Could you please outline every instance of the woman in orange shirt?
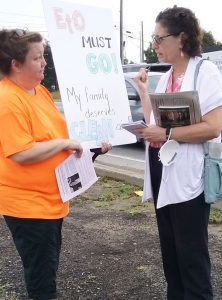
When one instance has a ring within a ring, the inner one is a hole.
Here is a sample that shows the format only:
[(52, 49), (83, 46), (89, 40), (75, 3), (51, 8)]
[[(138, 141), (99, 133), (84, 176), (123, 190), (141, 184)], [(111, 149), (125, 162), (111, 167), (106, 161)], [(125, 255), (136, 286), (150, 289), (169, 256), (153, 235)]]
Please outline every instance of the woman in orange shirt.
[[(69, 138), (64, 118), (57, 109), (50, 94), (40, 83), (44, 77), (44, 69), (46, 65), (44, 57), (44, 49), (41, 34), (18, 30), (0, 30), (0, 71), (4, 76), (0, 83), (0, 200), (0, 212), (3, 216), (11, 232), (15, 244), (23, 263), (26, 286), (30, 298), (38, 300), (56, 299), (56, 272), (58, 267), (61, 244), (61, 231), (63, 218), (68, 214), (69, 206), (68, 202), (62, 203), (55, 176), (55, 168), (74, 151), (80, 157), (83, 149), (78, 142)], [(101, 152), (104, 153), (110, 149), (110, 145), (104, 144)]]

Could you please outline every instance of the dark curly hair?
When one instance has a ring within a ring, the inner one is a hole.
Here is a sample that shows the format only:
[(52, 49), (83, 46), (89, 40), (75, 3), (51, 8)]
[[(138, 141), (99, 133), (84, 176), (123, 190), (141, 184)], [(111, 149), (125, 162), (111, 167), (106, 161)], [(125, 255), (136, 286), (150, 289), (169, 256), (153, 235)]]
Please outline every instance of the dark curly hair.
[(42, 42), (43, 38), (42, 37), (39, 33), (35, 32), (30, 32), (26, 30), (20, 29), (16, 29), (10, 30), (2, 29), (4, 30), (0, 30), (0, 71), (2, 74), (6, 75), (10, 74), (11, 68), (11, 61), (14, 59), (21, 63), (24, 63), (27, 54), (29, 49), (29, 44), (31, 43), (38, 42)]
[(199, 22), (194, 13), (189, 9), (182, 7), (175, 6), (172, 8), (168, 8), (160, 12), (156, 18), (156, 23), (160, 23), (162, 26), (167, 28), (169, 33), (172, 34), (178, 35), (183, 32), (182, 39), (182, 51), (189, 55), (190, 57), (199, 56), (201, 55), (201, 45), (203, 34), (199, 24)]

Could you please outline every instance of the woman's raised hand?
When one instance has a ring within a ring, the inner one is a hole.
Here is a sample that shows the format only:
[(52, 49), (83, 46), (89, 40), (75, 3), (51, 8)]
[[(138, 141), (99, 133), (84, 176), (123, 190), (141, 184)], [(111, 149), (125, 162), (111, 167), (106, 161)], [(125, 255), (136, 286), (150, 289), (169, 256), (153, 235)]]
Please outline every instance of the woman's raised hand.
[(142, 90), (147, 90), (148, 78), (148, 70), (144, 68), (141, 68), (138, 73), (134, 79), (134, 80), (137, 84), (139, 89)]

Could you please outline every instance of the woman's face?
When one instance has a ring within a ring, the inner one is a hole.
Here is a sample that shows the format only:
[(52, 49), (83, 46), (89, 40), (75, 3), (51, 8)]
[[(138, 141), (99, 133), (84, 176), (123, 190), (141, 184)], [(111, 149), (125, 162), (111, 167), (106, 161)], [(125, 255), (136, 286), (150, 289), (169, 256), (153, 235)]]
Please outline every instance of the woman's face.
[(174, 36), (176, 35), (169, 35), (174, 33), (168, 32), (167, 28), (162, 26), (160, 23), (156, 23), (156, 24), (153, 36), (152, 48), (154, 49), (157, 55), (158, 59), (159, 62), (164, 63), (168, 63), (172, 64), (176, 61), (181, 58), (181, 39), (180, 35)]
[(19, 65), (19, 72), (20, 82), (25, 86), (31, 87), (35, 87), (37, 85), (43, 80), (44, 76), (44, 71), (46, 64), (46, 62), (44, 58), (44, 47), (42, 43), (43, 42), (37, 42), (35, 43), (30, 43), (29, 46), (29, 50), (26, 56), (25, 62), (24, 63)]

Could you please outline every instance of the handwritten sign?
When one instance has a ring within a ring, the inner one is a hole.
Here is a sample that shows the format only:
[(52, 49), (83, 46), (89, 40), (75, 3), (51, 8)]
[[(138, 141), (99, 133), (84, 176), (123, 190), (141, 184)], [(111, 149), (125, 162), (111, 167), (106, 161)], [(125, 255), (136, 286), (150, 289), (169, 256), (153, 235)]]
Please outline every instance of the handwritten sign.
[(132, 143), (136, 141), (135, 137), (121, 128), (121, 123), (126, 123), (132, 120), (118, 49), (115, 36), (114, 26), (112, 20), (111, 10), (106, 8), (93, 7), (79, 4), (54, 0), (43, 0), (43, 4), (52, 52), (66, 119), (70, 138), (77, 139), (85, 146), (89, 148), (93, 148), (100, 147), (102, 142), (108, 142), (114, 145)]

